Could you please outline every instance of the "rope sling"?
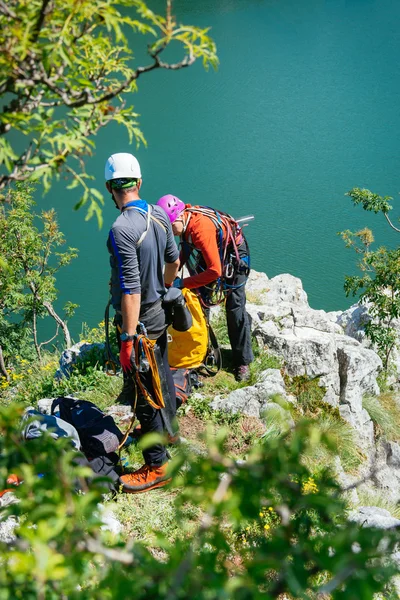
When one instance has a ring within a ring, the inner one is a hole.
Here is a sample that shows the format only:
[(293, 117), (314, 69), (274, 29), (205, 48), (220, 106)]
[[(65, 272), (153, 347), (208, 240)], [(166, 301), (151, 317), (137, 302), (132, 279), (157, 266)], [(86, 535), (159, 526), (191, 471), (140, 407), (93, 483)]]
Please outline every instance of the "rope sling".
[[(250, 271), (249, 261), (250, 257), (246, 257), (248, 261), (240, 258), (238, 248), (244, 241), (242, 229), (236, 220), (226, 213), (206, 206), (194, 206), (184, 210), (189, 213), (186, 229), (192, 214), (201, 214), (210, 219), (216, 228), (217, 236), (217, 242), (222, 271), (222, 275), (215, 281), (202, 287), (206, 289), (206, 294), (201, 294), (200, 299), (203, 305), (207, 308), (218, 305), (225, 301), (227, 296), (232, 290), (237, 289), (245, 285), (246, 281), (239, 284), (227, 284), (227, 279), (233, 279), (238, 271), (241, 261), (247, 264), (246, 273), (246, 280)], [(185, 240), (181, 243), (186, 266), (191, 276), (199, 275), (207, 269), (201, 252), (194, 247), (190, 242)]]

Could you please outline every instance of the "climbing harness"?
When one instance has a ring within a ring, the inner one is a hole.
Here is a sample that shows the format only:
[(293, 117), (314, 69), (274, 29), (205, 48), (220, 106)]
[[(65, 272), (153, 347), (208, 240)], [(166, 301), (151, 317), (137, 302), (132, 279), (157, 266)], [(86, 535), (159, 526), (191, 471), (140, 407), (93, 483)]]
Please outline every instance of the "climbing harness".
[[(235, 289), (244, 286), (250, 272), (250, 256), (248, 250), (246, 255), (240, 256), (239, 249), (245, 240), (240, 223), (254, 219), (252, 215), (236, 220), (226, 213), (204, 206), (194, 206), (184, 209), (189, 214), (183, 228), (185, 232), (193, 214), (201, 214), (209, 218), (213, 223), (217, 232), (217, 242), (222, 269), (222, 275), (215, 281), (202, 287), (200, 298), (203, 305), (207, 308), (218, 305), (225, 301), (227, 295)], [(185, 264), (191, 276), (199, 275), (207, 269), (202, 253), (188, 240), (183, 240), (181, 244)], [(230, 283), (238, 273), (244, 273), (246, 280), (239, 284)]]

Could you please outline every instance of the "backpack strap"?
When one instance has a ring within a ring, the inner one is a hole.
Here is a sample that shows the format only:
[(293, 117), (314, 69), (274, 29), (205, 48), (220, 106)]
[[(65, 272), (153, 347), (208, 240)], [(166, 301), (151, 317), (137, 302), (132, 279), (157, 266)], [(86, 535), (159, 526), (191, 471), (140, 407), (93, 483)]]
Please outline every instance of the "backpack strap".
[(153, 211), (152, 205), (148, 204), (148, 210), (146, 211), (139, 207), (130, 206), (124, 210), (135, 210), (147, 216), (146, 227), (139, 239), (136, 245), (137, 248), (140, 247), (148, 232), (150, 227), (150, 222), (151, 220), (158, 224), (166, 233), (166, 229), (161, 221), (152, 215), (152, 209)]

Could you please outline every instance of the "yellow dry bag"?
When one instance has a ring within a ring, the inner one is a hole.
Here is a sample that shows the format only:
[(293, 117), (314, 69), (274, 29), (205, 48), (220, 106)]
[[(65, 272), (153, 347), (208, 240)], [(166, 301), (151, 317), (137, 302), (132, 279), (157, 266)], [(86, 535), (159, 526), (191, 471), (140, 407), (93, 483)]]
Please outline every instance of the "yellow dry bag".
[(186, 305), (192, 315), (193, 323), (191, 327), (185, 332), (181, 332), (174, 329), (172, 325), (167, 329), (171, 340), (168, 346), (168, 357), (169, 365), (174, 368), (186, 368), (193, 369), (198, 368), (203, 365), (206, 360), (208, 349), (208, 329), (204, 313), (200, 302), (196, 294), (191, 290), (184, 288), (182, 293), (186, 301)]

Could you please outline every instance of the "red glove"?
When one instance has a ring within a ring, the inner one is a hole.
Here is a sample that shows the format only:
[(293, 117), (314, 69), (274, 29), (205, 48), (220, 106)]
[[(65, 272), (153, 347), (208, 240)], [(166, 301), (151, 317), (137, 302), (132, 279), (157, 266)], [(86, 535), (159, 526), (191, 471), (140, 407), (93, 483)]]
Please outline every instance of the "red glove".
[(131, 372), (134, 368), (134, 360), (135, 356), (133, 344), (133, 340), (126, 341), (121, 341), (120, 358), (120, 363), (123, 371), (127, 372)]

